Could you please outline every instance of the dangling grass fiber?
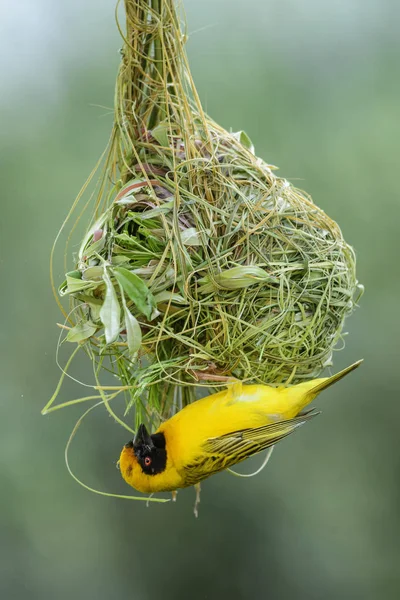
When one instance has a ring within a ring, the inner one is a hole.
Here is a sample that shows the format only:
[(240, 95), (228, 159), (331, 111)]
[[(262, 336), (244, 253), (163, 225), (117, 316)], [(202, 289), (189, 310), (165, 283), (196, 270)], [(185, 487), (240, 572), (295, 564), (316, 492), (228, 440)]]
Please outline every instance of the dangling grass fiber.
[(341, 337), (344, 319), (355, 307), (357, 287), (354, 250), (344, 241), (338, 225), (316, 206), (308, 196), (274, 173), (274, 168), (256, 157), (251, 141), (244, 132), (228, 133), (204, 113), (189, 70), (177, 9), (173, 0), (125, 0), (126, 28), (119, 27), (124, 41), (115, 94), (115, 119), (110, 142), (96, 190), (93, 217), (79, 249), (74, 270), (68, 272), (59, 292), (70, 297), (74, 310), (66, 340), (80, 344), (93, 359), (96, 373), (105, 367), (116, 375), (120, 384), (114, 387), (125, 394), (127, 411), (134, 407), (135, 423), (144, 422), (153, 427), (194, 399), (197, 386), (214, 387), (234, 378), (268, 384), (295, 383), (318, 376), (331, 359), (333, 349)]

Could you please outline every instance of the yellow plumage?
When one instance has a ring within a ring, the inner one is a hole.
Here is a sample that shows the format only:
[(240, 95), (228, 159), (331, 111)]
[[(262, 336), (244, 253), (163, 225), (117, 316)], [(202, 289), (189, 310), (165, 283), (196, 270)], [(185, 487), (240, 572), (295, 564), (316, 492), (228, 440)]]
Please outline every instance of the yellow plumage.
[(137, 437), (123, 448), (120, 459), (121, 473), (126, 482), (137, 490), (148, 493), (174, 490), (196, 484), (211, 475), (235, 464), (264, 449), (274, 445), (318, 413), (304, 410), (319, 393), (355, 369), (363, 361), (358, 361), (330, 378), (322, 378), (287, 387), (273, 387), (266, 385), (243, 385), (239, 382), (229, 385), (226, 390), (213, 394), (186, 407), (161, 425), (153, 436), (149, 436), (144, 426), (140, 427)]

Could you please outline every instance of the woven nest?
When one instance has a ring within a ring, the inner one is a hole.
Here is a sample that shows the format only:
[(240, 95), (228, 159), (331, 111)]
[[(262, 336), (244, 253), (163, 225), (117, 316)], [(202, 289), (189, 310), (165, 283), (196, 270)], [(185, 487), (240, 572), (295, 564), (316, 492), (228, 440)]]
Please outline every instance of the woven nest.
[(317, 376), (330, 361), (333, 349), (340, 337), (344, 319), (353, 309), (356, 283), (354, 251), (343, 239), (340, 229), (308, 196), (274, 174), (273, 168), (255, 156), (251, 142), (245, 133), (230, 134), (203, 113), (187, 64), (182, 34), (172, 0), (126, 0), (127, 27), (116, 91), (115, 123), (92, 224), (82, 242), (75, 270), (69, 273), (60, 293), (71, 295), (76, 320), (67, 338), (84, 346), (97, 364), (103, 364), (104, 355), (111, 358), (108, 368), (115, 372), (126, 389), (128, 408), (135, 404), (137, 420), (159, 421), (194, 399), (195, 385), (211, 386), (232, 377), (263, 383), (294, 383)]

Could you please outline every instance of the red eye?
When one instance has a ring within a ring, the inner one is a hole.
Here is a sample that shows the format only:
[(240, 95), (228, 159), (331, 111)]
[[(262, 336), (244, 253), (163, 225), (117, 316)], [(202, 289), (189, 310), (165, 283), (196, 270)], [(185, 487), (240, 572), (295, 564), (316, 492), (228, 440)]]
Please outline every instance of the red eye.
[(151, 465), (152, 460), (149, 456), (145, 457), (144, 462), (145, 466), (148, 467)]

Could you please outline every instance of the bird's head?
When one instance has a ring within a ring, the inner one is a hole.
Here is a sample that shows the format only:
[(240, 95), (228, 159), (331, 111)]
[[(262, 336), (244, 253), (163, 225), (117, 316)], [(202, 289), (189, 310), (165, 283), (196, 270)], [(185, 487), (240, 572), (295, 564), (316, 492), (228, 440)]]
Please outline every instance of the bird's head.
[(143, 492), (152, 492), (156, 486), (155, 476), (162, 474), (166, 470), (167, 460), (166, 442), (164, 434), (160, 432), (152, 435), (149, 434), (144, 424), (141, 424), (134, 439), (129, 442), (123, 447), (120, 458), (120, 469), (123, 477), (127, 483), (136, 489)]

